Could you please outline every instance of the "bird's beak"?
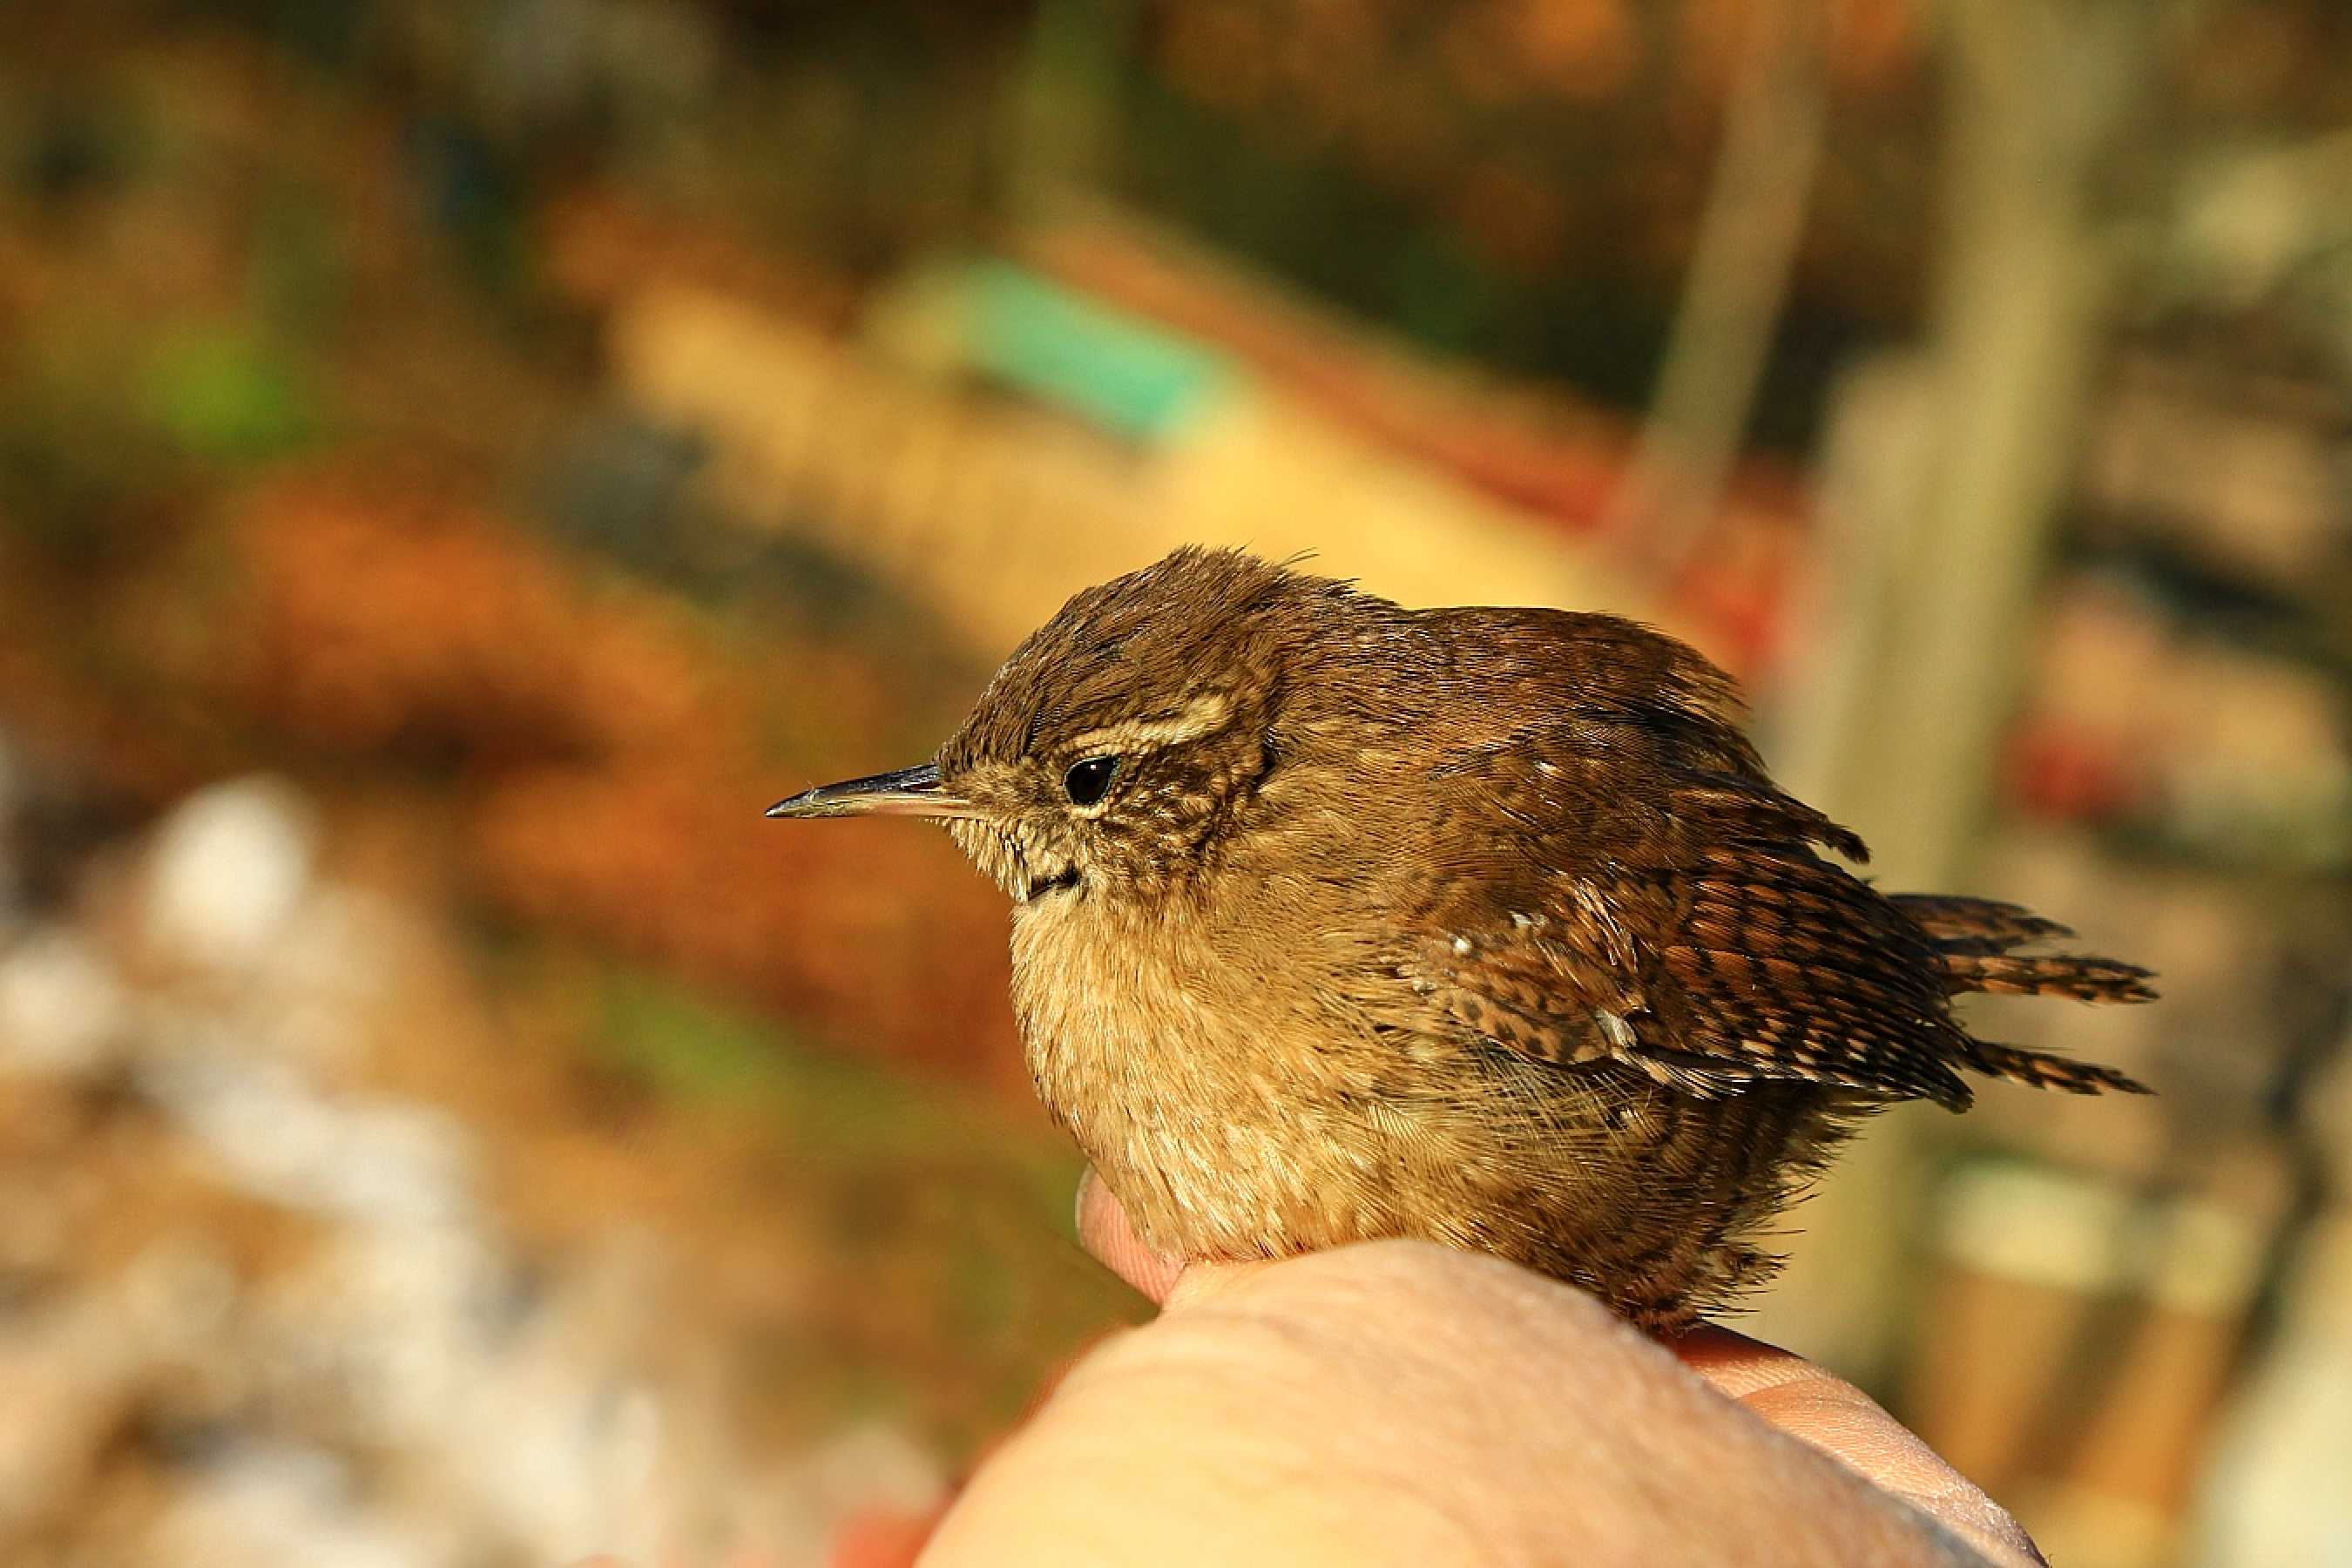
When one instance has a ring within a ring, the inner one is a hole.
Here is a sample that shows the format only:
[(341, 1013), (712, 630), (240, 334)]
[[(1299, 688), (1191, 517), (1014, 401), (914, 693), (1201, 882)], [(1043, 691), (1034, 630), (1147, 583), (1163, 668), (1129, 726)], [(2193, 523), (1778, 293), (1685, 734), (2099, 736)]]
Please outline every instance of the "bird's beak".
[(774, 804), (763, 814), (770, 818), (814, 818), (866, 815), (893, 815), (931, 817), (959, 817), (975, 815), (971, 803), (942, 790), (937, 765), (926, 763), (910, 768), (815, 787)]

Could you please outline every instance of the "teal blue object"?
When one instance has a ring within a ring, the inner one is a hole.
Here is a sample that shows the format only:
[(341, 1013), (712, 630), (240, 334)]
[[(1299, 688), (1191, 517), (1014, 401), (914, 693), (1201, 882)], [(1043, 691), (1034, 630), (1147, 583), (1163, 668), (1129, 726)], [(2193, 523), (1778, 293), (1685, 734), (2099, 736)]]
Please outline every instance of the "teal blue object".
[(1163, 437), (1220, 395), (1233, 371), (1221, 355), (1140, 318), (1099, 303), (1006, 262), (986, 262), (975, 267), (969, 281), (965, 321), (974, 367), (1043, 401), (1058, 404), (1119, 435), (1142, 441)]

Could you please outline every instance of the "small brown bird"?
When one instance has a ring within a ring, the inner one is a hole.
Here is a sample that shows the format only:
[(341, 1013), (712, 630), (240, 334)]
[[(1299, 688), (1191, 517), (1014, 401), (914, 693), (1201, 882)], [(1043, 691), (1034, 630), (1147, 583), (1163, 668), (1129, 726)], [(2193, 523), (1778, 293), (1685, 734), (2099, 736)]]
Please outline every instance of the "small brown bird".
[(1239, 1260), (1401, 1236), (1492, 1252), (1589, 1289), (1636, 1324), (1668, 1331), (1767, 1279), (1778, 1263), (1757, 1238), (1864, 1112), (1910, 1098), (1967, 1108), (1967, 1071), (2083, 1093), (2142, 1087), (2112, 1069), (1975, 1039), (1952, 1016), (1954, 993), (2009, 991), (2116, 1003), (2150, 999), (2143, 969), (2101, 958), (2017, 951), (2069, 932), (2013, 905), (1969, 898), (1881, 894), (1816, 851), (1864, 859), (1856, 836), (1777, 789), (1738, 727), (1730, 679), (1676, 640), (1611, 616), (1506, 607), (1415, 610), (1238, 552), (1190, 548), (1076, 596), (1013, 654), (933, 763), (807, 791), (769, 809), (782, 818), (887, 812), (936, 818), (1013, 899), (1013, 999), (1034, 1080), (1150, 1244), (1171, 1256)]

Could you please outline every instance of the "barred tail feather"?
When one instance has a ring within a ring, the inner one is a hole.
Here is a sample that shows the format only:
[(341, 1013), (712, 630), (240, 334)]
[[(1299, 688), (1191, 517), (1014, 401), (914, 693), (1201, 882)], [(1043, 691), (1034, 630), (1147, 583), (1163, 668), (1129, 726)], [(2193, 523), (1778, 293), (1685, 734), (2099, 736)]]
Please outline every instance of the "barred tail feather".
[[(2071, 953), (2020, 954), (2011, 950), (2071, 936), (2069, 929), (2009, 902), (1959, 896), (1895, 895), (1890, 900), (1927, 937), (1940, 963), (1946, 994), (1978, 993), (2065, 996), (2102, 1005), (2154, 1001), (2149, 972), (2136, 965), (2100, 956)], [(1965, 1064), (1976, 1072), (2043, 1088), (2084, 1095), (2109, 1090), (2147, 1094), (2146, 1086), (2112, 1068), (2047, 1053), (1964, 1037)]]
[(2143, 1084), (2118, 1070), (2048, 1053), (1971, 1039), (1969, 1047), (1969, 1066), (1982, 1073), (2042, 1088), (2079, 1094), (2094, 1094), (2111, 1090), (2139, 1094), (2152, 1092)]
[(1993, 900), (1951, 895), (1892, 894), (1890, 900), (1929, 936), (1948, 943), (1967, 942), (1972, 950), (1996, 952), (2029, 942), (2068, 938), (2074, 931), (2059, 923), (2033, 914), (2018, 905)]
[(2062, 995), (2093, 1003), (2135, 1003), (2154, 1000), (2156, 994), (2148, 984), (2149, 973), (2138, 966), (2101, 957), (2069, 954), (2020, 957), (1984, 952), (1973, 942), (1942, 945), (1945, 987), (1949, 993), (1978, 992), (2003, 994)]

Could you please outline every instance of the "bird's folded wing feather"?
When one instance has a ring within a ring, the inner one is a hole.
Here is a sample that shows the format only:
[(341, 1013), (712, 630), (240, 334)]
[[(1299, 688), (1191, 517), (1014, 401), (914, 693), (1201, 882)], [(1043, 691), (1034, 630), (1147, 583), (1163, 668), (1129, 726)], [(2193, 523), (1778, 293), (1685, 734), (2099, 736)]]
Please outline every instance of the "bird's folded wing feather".
[(1495, 813), (1517, 831), (1474, 837), (1500, 847), (1486, 863), (1433, 868), (1423, 882), (1423, 918), (1407, 926), (1420, 934), (1397, 961), (1421, 1006), (1470, 1037), (1565, 1068), (1614, 1058), (1694, 1095), (1725, 1094), (1759, 1079), (1795, 1079), (1964, 1106), (1970, 1093), (1953, 1069), (1970, 1044), (1949, 1015), (1937, 954), (1927, 935), (1882, 896), (1814, 851), (1819, 844), (1859, 858), (1859, 842), (1731, 757), (1726, 772), (1692, 766), (1684, 737), (1666, 722), (1569, 724), (1456, 758), (1449, 780), (1458, 809)]

